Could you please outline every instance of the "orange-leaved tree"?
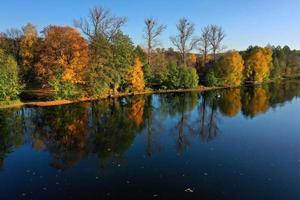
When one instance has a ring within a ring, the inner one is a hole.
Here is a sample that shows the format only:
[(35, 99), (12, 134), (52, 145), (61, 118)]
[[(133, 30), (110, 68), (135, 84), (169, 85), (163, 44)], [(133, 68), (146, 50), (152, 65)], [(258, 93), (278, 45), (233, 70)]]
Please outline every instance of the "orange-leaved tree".
[(191, 67), (195, 67), (196, 65), (197, 60), (197, 56), (196, 55), (192, 53), (193, 54), (190, 54), (187, 60), (187, 65)]
[(243, 76), (244, 62), (243, 58), (242, 57), (239, 52), (235, 51), (230, 51), (223, 55), (219, 61), (218, 65), (218, 69), (222, 80), (224, 85), (234, 85), (232, 86), (240, 85), (242, 81)]
[(270, 69), (272, 62), (272, 49), (270, 48), (253, 48), (249, 53), (246, 60), (245, 65), (246, 71), (245, 69), (246, 74), (246, 78), (250, 81), (258, 82), (262, 82), (268, 78), (270, 73)]
[(145, 86), (144, 77), (144, 73), (142, 68), (142, 64), (140, 60), (137, 58), (136, 58), (133, 66), (129, 71), (127, 75), (127, 79), (129, 87), (134, 91), (140, 91), (144, 90)]
[(84, 80), (84, 72), (88, 64), (89, 58), (89, 54), (88, 45), (86, 41), (80, 34), (76, 29), (66, 26), (67, 27), (53, 26), (49, 26), (45, 28), (44, 33), (45, 37), (43, 42), (39, 49), (40, 53), (39, 63), (35, 66), (38, 74), (44, 81), (48, 81), (55, 76), (55, 71), (58, 70), (62, 72), (62, 78), (65, 80), (75, 82), (79, 82)]

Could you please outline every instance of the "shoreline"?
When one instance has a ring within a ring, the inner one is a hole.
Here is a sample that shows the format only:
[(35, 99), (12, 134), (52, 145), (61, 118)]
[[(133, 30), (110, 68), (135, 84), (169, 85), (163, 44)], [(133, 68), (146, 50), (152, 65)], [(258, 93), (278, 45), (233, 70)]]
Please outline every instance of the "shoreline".
[[(84, 97), (76, 99), (69, 99), (71, 100), (65, 99), (60, 100), (38, 101), (32, 101), (26, 102), (18, 101), (14, 102), (15, 101), (11, 101), (6, 105), (0, 105), (0, 110), (3, 109), (15, 108), (24, 107), (48, 107), (65, 105), (84, 102), (90, 102), (103, 100), (111, 98), (116, 98), (134, 96), (144, 95), (161, 94), (174, 93), (195, 92), (203, 92), (215, 90), (237, 88), (247, 86), (245, 87), (251, 86), (267, 84), (276, 81), (274, 80), (270, 80), (262, 83), (247, 83), (243, 85), (237, 86), (226, 86), (206, 87), (201, 85), (196, 88), (181, 89), (163, 90), (151, 90), (140, 92), (122, 93), (118, 93), (114, 95), (105, 95), (101, 97)], [(297, 80), (295, 79), (282, 79), (285, 80)]]
[(242, 86), (232, 86), (212, 87), (208, 87), (200, 86), (197, 88), (182, 89), (166, 90), (160, 90), (146, 91), (140, 92), (124, 93), (120, 93), (113, 95), (106, 95), (102, 97), (92, 97), (90, 98), (86, 97), (75, 99), (69, 100), (65, 99), (61, 100), (37, 101), (33, 101), (25, 102), (20, 101), (15, 103), (9, 104), (10, 103), (9, 101), (7, 105), (0, 105), (0, 109), (18, 108), (21, 107), (48, 107), (65, 105), (83, 102), (87, 102), (98, 101), (110, 98), (116, 98), (133, 96), (146, 95), (159, 94), (174, 93), (195, 92), (202, 92), (214, 90), (225, 89), (241, 87)]

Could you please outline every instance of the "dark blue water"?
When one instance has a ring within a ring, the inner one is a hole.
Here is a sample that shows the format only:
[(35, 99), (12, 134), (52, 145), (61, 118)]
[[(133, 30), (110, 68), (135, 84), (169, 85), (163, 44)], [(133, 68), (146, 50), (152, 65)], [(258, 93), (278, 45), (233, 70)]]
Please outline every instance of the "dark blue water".
[(251, 88), (223, 90), (201, 93), (185, 93), (143, 96), (109, 100), (46, 108), (24, 108), (0, 110), (0, 199), (148, 199), (250, 199), (276, 199), (295, 200), (300, 199), (300, 97), (300, 82), (277, 83)]

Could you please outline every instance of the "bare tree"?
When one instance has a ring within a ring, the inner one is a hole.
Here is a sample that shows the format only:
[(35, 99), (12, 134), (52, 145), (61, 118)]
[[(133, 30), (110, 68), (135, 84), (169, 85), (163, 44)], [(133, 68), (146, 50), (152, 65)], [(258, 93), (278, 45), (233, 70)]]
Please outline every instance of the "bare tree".
[(9, 28), (11, 29), (7, 29), (5, 35), (6, 33), (6, 35), (8, 38), (16, 40), (21, 38), (23, 34), (21, 30), (16, 28)]
[(213, 55), (214, 60), (216, 60), (216, 55), (224, 48), (221, 44), (226, 35), (225, 34), (222, 27), (217, 25), (210, 25), (210, 27), (209, 42), (212, 47)]
[(193, 38), (193, 36), (195, 29), (194, 24), (191, 24), (186, 18), (182, 18), (177, 25), (178, 35), (170, 38), (171, 41), (176, 48), (180, 51), (181, 59), (182, 62), (185, 66), (186, 64), (186, 55), (195, 48), (199, 41), (199, 39)]
[(105, 37), (108, 41), (112, 41), (111, 40), (114, 36), (126, 22), (126, 18), (120, 17), (118, 17), (111, 15), (110, 11), (105, 9), (101, 7), (92, 7), (94, 8), (90, 9), (88, 17), (78, 19), (80, 20), (74, 20), (74, 26), (78, 28), (87, 36), (89, 40), (93, 40), (95, 38), (99, 36)]
[(167, 27), (163, 25), (159, 25), (159, 24), (155, 19), (151, 18), (146, 18), (144, 22), (145, 24), (144, 37), (147, 43), (148, 64), (150, 64), (151, 60), (151, 55), (153, 48), (155, 48), (158, 44), (157, 38), (158, 38)]
[(200, 52), (202, 55), (202, 63), (203, 61), (202, 65), (204, 66), (207, 62), (207, 57), (211, 47), (209, 46), (211, 46), (209, 41), (210, 33), (210, 26), (207, 26), (203, 28), (202, 31), (199, 43), (199, 48)]

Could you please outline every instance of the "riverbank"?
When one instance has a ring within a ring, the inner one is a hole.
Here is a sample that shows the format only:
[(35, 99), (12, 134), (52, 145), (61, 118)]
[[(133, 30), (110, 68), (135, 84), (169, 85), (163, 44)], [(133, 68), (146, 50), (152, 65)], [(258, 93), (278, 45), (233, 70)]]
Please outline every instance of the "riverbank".
[(83, 102), (88, 102), (101, 100), (111, 98), (117, 98), (129, 96), (148, 95), (155, 94), (172, 93), (193, 92), (203, 92), (213, 90), (231, 88), (239, 87), (240, 86), (231, 87), (233, 86), (214, 87), (210, 87), (200, 86), (196, 88), (184, 89), (162, 90), (149, 90), (141, 92), (125, 93), (119, 93), (112, 95), (105, 95), (101, 97), (96, 97), (98, 98), (92, 97), (91, 98), (85, 97), (76, 99), (66, 100), (68, 99), (63, 100), (59, 100), (39, 101), (32, 101), (26, 102), (18, 101), (4, 102), (0, 105), (0, 109), (14, 108), (19, 107), (47, 107), (64, 105)]
[[(14, 108), (19, 107), (48, 107), (64, 105), (83, 102), (89, 102), (102, 100), (110, 98), (116, 98), (132, 96), (145, 95), (158, 94), (171, 93), (194, 92), (203, 92), (207, 91), (225, 89), (236, 88), (246, 86), (246, 87), (250, 86), (267, 84), (276, 81), (274, 80), (270, 80), (262, 83), (249, 82), (243, 85), (239, 86), (224, 86), (206, 87), (201, 85), (196, 88), (182, 89), (160, 90), (147, 90), (142, 92), (122, 93), (118, 93), (111, 95), (105, 95), (101, 97), (84, 97), (75, 99), (49, 100), (39, 100), (40, 97), (43, 96), (51, 95), (51, 92), (44, 90), (39, 89), (30, 91), (32, 93), (36, 93), (31, 96), (36, 96), (35, 100), (29, 101), (19, 101), (21, 100), (5, 102), (0, 102), (0, 109)], [(288, 80), (298, 80), (299, 76), (296, 78), (290, 78), (292, 77), (281, 79), (281, 81)]]

